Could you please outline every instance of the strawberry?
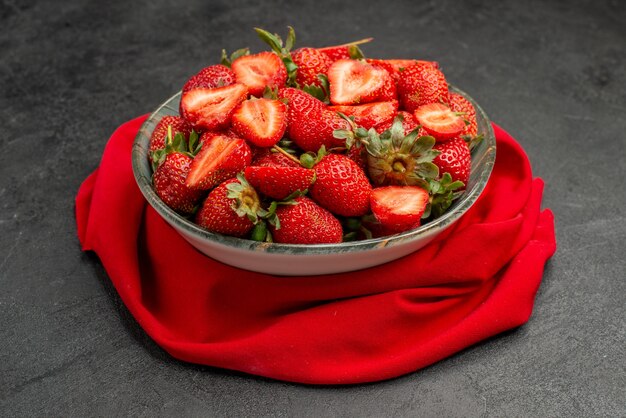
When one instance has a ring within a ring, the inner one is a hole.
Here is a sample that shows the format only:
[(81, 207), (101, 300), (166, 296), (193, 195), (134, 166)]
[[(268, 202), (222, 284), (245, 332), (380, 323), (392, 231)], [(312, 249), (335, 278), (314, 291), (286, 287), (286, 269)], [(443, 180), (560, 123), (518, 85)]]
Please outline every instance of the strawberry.
[(242, 102), (235, 110), (232, 116), (232, 128), (237, 134), (259, 147), (270, 147), (276, 144), (282, 137), (287, 127), (287, 123), (286, 118), (287, 108), (285, 104), (278, 100), (272, 100), (271, 99), (252, 99)]
[(183, 87), (182, 90), (184, 92), (198, 88), (205, 88), (209, 89), (232, 85), (236, 82), (234, 72), (229, 68), (223, 65), (213, 65), (203, 68), (202, 70), (188, 80)]
[(458, 115), (446, 105), (439, 103), (432, 103), (419, 106), (414, 113), (415, 117), (425, 130), (433, 136), (438, 141), (442, 142), (455, 137), (461, 134), (465, 130), (466, 126), (462, 117)]
[(402, 71), (406, 68), (416, 63), (422, 63), (429, 64), (439, 69), (438, 62), (416, 60), (410, 59), (367, 59), (366, 61), (371, 64), (379, 66), (385, 69), (392, 77), (396, 83), (399, 79)]
[(255, 158), (252, 163), (253, 166), (264, 167), (300, 167), (300, 165), (293, 160), (281, 153), (277, 152), (272, 152), (265, 148), (268, 152)]
[(358, 45), (370, 42), (374, 38), (367, 38), (360, 40), (345, 44), (320, 48), (316, 48), (325, 54), (329, 58), (331, 62), (334, 62), (341, 59), (358, 59), (363, 58), (363, 54)]
[(441, 152), (432, 162), (439, 167), (439, 173), (449, 173), (454, 181), (460, 181), (467, 185), (471, 169), (471, 157), (469, 148), (466, 142), (461, 138), (455, 138), (446, 142), (437, 144), (432, 148)]
[(315, 172), (311, 169), (299, 167), (269, 166), (264, 167), (260, 166), (248, 166), (245, 171), (245, 176), (249, 183), (257, 190), (263, 194), (273, 199), (282, 200), (296, 191), (304, 191), (308, 189), (315, 179)]
[(367, 129), (374, 127), (381, 124), (387, 124), (390, 126), (398, 109), (398, 102), (395, 100), (393, 101), (369, 103), (361, 105), (351, 106), (329, 106), (328, 109), (338, 112), (340, 112), (348, 116), (354, 116), (354, 120), (356, 124)]
[(280, 57), (272, 52), (265, 51), (257, 54), (241, 56), (232, 62), (231, 67), (236, 76), (237, 82), (243, 84), (248, 87), (250, 94), (258, 97), (262, 96), (263, 92), (266, 87), (277, 88), (284, 86), (287, 79), (287, 70)]
[(245, 180), (241, 175), (237, 177), (227, 180), (211, 191), (196, 215), (195, 220), (197, 224), (208, 231), (238, 237), (245, 237), (259, 220), (257, 214), (261, 208), (259, 198), (256, 192)]
[(187, 186), (191, 188), (207, 190), (212, 188), (225, 180), (232, 178), (239, 172), (243, 170), (250, 164), (252, 157), (251, 150), (246, 141), (240, 138), (235, 138), (220, 134), (214, 134), (205, 140), (200, 151), (196, 156), (191, 166), (191, 169), (186, 181)]
[[(402, 120), (402, 125), (404, 132), (405, 136), (418, 127), (419, 127), (419, 124), (415, 118), (411, 113), (404, 111), (400, 111), (391, 119), (385, 123), (382, 123), (374, 127), (377, 132), (381, 134), (386, 130), (390, 129), (392, 125), (393, 121), (395, 117), (401, 116)], [(428, 135), (428, 133), (422, 130), (419, 131), (418, 136)]]
[(418, 62), (407, 67), (400, 73), (400, 77), (398, 81), (397, 88), (401, 106), (407, 111), (412, 112), (420, 106), (425, 104), (436, 103), (449, 103), (449, 96), (447, 83), (444, 74), (428, 62)]
[(168, 126), (171, 126), (172, 134), (174, 136), (179, 132), (187, 138), (191, 132), (192, 128), (184, 119), (178, 116), (173, 116), (169, 115), (163, 117), (156, 125), (150, 137), (149, 150), (149, 156), (152, 156), (153, 151), (165, 148), (166, 144), (166, 140), (168, 133)]
[(319, 100), (307, 93), (298, 89), (292, 88), (280, 89), (278, 93), (279, 98), (287, 100), (288, 112), (288, 124), (287, 133), (290, 139), (303, 150), (317, 152), (323, 146), (330, 148), (339, 146), (343, 146), (343, 142), (333, 137), (333, 132), (337, 129), (347, 129), (348, 125), (346, 121), (330, 110)]
[(164, 160), (158, 167), (153, 176), (153, 182), (156, 193), (165, 204), (177, 212), (191, 213), (193, 210), (203, 191), (192, 189), (186, 186), (185, 181), (188, 175), (193, 159), (184, 153), (174, 152), (166, 155)]
[(374, 189), (371, 194), (370, 200), (372, 212), (376, 218), (387, 231), (396, 233), (405, 231), (419, 226), (421, 218), (429, 202), (429, 194), (425, 189), (415, 186), (388, 186)]
[(294, 200), (295, 205), (285, 205), (279, 206), (276, 210), (276, 215), (279, 221), (279, 227), (270, 224), (270, 228), (274, 241), (279, 243), (304, 244), (341, 243), (343, 231), (340, 223), (330, 212), (319, 206), (309, 198), (302, 196)]
[(314, 48), (300, 48), (291, 54), (293, 61), (298, 67), (296, 77), (296, 82), (302, 87), (312, 85), (321, 87), (323, 85), (316, 75), (320, 74), (326, 75), (331, 63), (330, 58), (325, 54), (319, 50)]
[(330, 102), (336, 105), (348, 105), (371, 102), (378, 100), (384, 91), (385, 85), (385, 81), (390, 77), (386, 70), (380, 67), (373, 66), (367, 63), (355, 60), (344, 60), (335, 61), (330, 67), (328, 71), (328, 77), (330, 85)]
[(334, 214), (345, 216), (358, 216), (365, 215), (369, 210), (369, 198), (372, 188), (367, 177), (361, 168), (347, 156), (338, 154), (330, 154), (325, 156), (314, 166), (316, 181), (310, 188), (310, 195), (320, 205)]
[(367, 152), (364, 146), (358, 143), (350, 147), (346, 152), (346, 156), (356, 163), (364, 172), (367, 172)]
[[(391, 74), (386, 70), (385, 70), (383, 78), (383, 86), (379, 96), (378, 100), (383, 101), (388, 101), (397, 100), (397, 91), (396, 82), (393, 78)], [(382, 69), (382, 67), (376, 66), (374, 67)]]
[(242, 84), (236, 83), (229, 86), (214, 88), (197, 88), (183, 93), (181, 98), (180, 107), (180, 114), (195, 128), (210, 130), (227, 128), (229, 126), (232, 113), (239, 103), (246, 99), (248, 93), (247, 88)]
[(455, 93), (450, 93), (450, 107), (453, 112), (461, 112), (465, 114), (461, 117), (467, 122), (464, 130), (461, 135), (466, 135), (470, 137), (475, 137), (477, 134), (477, 128), (476, 111), (473, 105), (469, 101), (459, 94)]

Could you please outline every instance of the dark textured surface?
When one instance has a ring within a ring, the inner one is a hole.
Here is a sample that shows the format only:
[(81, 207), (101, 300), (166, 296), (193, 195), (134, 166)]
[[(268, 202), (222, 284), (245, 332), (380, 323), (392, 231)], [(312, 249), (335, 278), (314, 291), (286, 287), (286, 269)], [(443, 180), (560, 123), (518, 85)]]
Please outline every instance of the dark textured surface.
[[(191, 1), (184, 5), (162, 1), (131, 2), (0, 0), (0, 120), (2, 124), (0, 173), (0, 416), (170, 415), (295, 416), (626, 416), (626, 278), (624, 217), (626, 161), (626, 5), (623, 1), (591, 2), (400, 2), (382, 9), (379, 2), (298, 5), (294, 2)], [(529, 154), (535, 174), (547, 181), (544, 205), (555, 210), (559, 251), (548, 264), (532, 318), (526, 326), (492, 339), (419, 372), (384, 383), (338, 388), (304, 387), (180, 363), (170, 358), (145, 335), (121, 304), (96, 257), (79, 251), (74, 224), (73, 199), (80, 182), (96, 167), (108, 136), (120, 122), (152, 110), (177, 90), (189, 75), (218, 58), (221, 47), (230, 50), (246, 45), (262, 48), (251, 29), (255, 25), (282, 32), (289, 23), (296, 27), (301, 44), (328, 45), (373, 35), (377, 41), (364, 49), (369, 56), (438, 59), (450, 80), (477, 99), (490, 116), (517, 138)]]

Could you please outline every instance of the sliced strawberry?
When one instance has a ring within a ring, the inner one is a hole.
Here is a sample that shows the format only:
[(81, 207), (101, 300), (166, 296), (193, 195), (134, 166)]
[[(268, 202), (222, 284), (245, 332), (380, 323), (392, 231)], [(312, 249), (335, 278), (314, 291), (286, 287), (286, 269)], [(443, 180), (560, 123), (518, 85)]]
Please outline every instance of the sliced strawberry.
[(340, 60), (333, 63), (328, 71), (328, 77), (330, 85), (330, 99), (333, 104), (338, 105), (350, 105), (375, 101), (380, 97), (384, 87), (386, 78), (390, 75), (383, 68), (377, 67), (355, 60)]
[(390, 126), (398, 109), (398, 101), (393, 101), (369, 103), (355, 106), (329, 106), (328, 108), (333, 111), (340, 112), (348, 116), (354, 116), (356, 124), (365, 128), (369, 129), (378, 125), (388, 123)]
[(287, 71), (280, 57), (272, 52), (265, 51), (258, 54), (248, 55), (241, 56), (232, 62), (231, 67), (236, 76), (237, 82), (247, 86), (251, 95), (261, 97), (266, 86), (272, 88), (281, 87), (285, 85), (287, 78)]
[(429, 200), (429, 195), (427, 191), (417, 186), (388, 186), (374, 189), (370, 196), (370, 201), (372, 213), (381, 224), (387, 228), (397, 233), (419, 226), (421, 217), (425, 210)]
[(285, 198), (296, 191), (304, 191), (309, 188), (315, 178), (315, 172), (311, 169), (300, 167), (262, 166), (248, 166), (245, 171), (245, 176), (249, 183), (259, 192), (273, 199), (281, 200)]
[(187, 186), (191, 188), (207, 190), (212, 188), (226, 180), (235, 177), (237, 173), (243, 170), (250, 164), (252, 157), (251, 150), (246, 141), (240, 138), (235, 138), (220, 134), (215, 134), (211, 137), (208, 137), (203, 144), (201, 149), (194, 159), (189, 173), (186, 180)]
[(431, 103), (419, 107), (415, 110), (414, 114), (417, 120), (423, 127), (423, 128), (439, 141), (444, 141), (455, 137), (461, 134), (464, 130), (466, 126), (463, 118), (459, 116), (446, 105), (439, 103)]
[(242, 102), (235, 110), (232, 117), (232, 126), (234, 131), (239, 135), (258, 147), (270, 147), (276, 144), (282, 137), (287, 127), (287, 108), (285, 104), (279, 100), (261, 99), (252, 99)]
[(182, 90), (184, 92), (198, 88), (207, 88), (211, 89), (231, 85), (235, 83), (235, 74), (231, 69), (223, 65), (218, 64), (203, 68), (200, 72), (190, 78), (185, 84)]
[(237, 83), (232, 85), (218, 88), (198, 88), (190, 90), (182, 94), (180, 105), (180, 112), (183, 118), (196, 128), (211, 130), (228, 128), (231, 116), (234, 110), (247, 96), (248, 91), (245, 85)]

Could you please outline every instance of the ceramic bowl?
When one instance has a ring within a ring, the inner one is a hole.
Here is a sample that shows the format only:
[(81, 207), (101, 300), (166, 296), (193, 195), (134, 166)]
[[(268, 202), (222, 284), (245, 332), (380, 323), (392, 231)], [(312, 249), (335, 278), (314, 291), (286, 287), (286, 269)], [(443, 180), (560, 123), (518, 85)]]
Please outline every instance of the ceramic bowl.
[(485, 139), (472, 151), (472, 170), (465, 193), (458, 199), (444, 215), (415, 229), (391, 236), (366, 240), (334, 244), (301, 245), (257, 242), (250, 240), (231, 237), (206, 231), (178, 214), (163, 203), (155, 193), (151, 180), (152, 173), (148, 158), (149, 140), (154, 127), (164, 115), (178, 115), (180, 93), (176, 94), (160, 106), (144, 123), (135, 139), (132, 151), (132, 165), (135, 178), (141, 191), (150, 205), (179, 233), (194, 247), (211, 258), (238, 268), (276, 275), (296, 276), (329, 274), (359, 270), (392, 261), (422, 248), (457, 221), (475, 202), (485, 187), (491, 173), (496, 154), (496, 141), (491, 124), (486, 114), (467, 94), (451, 86), (451, 91), (461, 94), (475, 106), (477, 115), (478, 131)]

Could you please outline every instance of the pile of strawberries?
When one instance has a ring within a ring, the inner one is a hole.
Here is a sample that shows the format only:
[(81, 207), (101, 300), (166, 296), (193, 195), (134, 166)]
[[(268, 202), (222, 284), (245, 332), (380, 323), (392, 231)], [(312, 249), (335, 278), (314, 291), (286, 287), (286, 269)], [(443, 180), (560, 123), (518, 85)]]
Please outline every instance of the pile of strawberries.
[(169, 207), (212, 232), (259, 241), (302, 244), (331, 243), (389, 235), (412, 229), (443, 214), (463, 191), (470, 175), (470, 147), (478, 141), (475, 109), (463, 96), (449, 92), (447, 82), (437, 63), (424, 61), (366, 59), (357, 45), (372, 39), (334, 47), (292, 49), (296, 38), (291, 27), (284, 43), (279, 36), (257, 28), (260, 37), (269, 44), (271, 50), (252, 55), (246, 47), (228, 56), (223, 50), (222, 63), (204, 68), (183, 85), (179, 116), (164, 116), (151, 135), (149, 156), (153, 166), (153, 182), (156, 193)]

